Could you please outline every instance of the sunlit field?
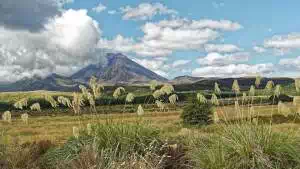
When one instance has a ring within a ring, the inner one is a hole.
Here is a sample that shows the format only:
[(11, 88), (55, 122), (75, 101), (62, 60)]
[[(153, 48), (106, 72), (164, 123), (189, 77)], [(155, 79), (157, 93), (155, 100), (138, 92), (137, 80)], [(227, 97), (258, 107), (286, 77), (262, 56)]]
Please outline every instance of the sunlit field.
[[(4, 161), (2, 165), (13, 169), (17, 168), (52, 169), (69, 167), (77, 169), (95, 166), (105, 169), (118, 168), (122, 166), (129, 168), (161, 169), (178, 168), (182, 169), (199, 168), (217, 169), (222, 168), (236, 168), (240, 169), (249, 168), (284, 168), (288, 165), (290, 169), (300, 166), (300, 132), (300, 101), (299, 96), (289, 94), (299, 92), (298, 80), (295, 81), (294, 89), (277, 85), (271, 81), (263, 88), (257, 89), (261, 79), (257, 77), (256, 83), (247, 90), (241, 90), (237, 80), (233, 81), (232, 88), (230, 97), (223, 98), (222, 91), (216, 82), (213, 91), (196, 91), (186, 96), (176, 92), (172, 84), (159, 84), (153, 80), (141, 96), (138, 91), (128, 92), (124, 87), (116, 87), (113, 92), (105, 92), (105, 88), (93, 77), (87, 86), (79, 85), (79, 92), (70, 93), (64, 92), (49, 92), (45, 91), (5, 93), (0, 94), (0, 99), (3, 111), (0, 123), (0, 144), (3, 148), (0, 152), (0, 157)], [(23, 154), (21, 159), (17, 154)], [(284, 91), (288, 88), (288, 92)]]

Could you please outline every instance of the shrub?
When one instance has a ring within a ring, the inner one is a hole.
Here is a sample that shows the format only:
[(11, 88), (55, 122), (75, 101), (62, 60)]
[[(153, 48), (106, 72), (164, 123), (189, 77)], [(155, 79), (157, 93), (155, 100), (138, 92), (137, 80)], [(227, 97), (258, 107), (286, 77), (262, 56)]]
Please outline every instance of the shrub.
[(191, 155), (196, 165), (196, 168), (215, 169), (223, 168), (224, 169), (251, 169), (253, 168), (266, 169), (277, 168), (275, 169), (294, 168), (300, 167), (300, 140), (296, 133), (283, 133), (273, 132), (271, 125), (256, 125), (246, 122), (241, 124), (227, 125), (218, 133), (199, 139), (200, 138), (194, 139), (194, 144), (192, 148)]
[(280, 97), (275, 96), (271, 96), (269, 99), (270, 102), (276, 104), (280, 103), (279, 102), (279, 101), (284, 102), (292, 102), (293, 101), (293, 97), (287, 96), (289, 95), (282, 94), (280, 95), (278, 96)]
[(190, 104), (184, 108), (183, 112), (181, 115), (182, 120), (183, 118), (183, 123), (187, 125), (207, 125), (211, 123), (212, 123), (213, 106), (209, 103), (199, 103), (195, 101), (194, 103)]

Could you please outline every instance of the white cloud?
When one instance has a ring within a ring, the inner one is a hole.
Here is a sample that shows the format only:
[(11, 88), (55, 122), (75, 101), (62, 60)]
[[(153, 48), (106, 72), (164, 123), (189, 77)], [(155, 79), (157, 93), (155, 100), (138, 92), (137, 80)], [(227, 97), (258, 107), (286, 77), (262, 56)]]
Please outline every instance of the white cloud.
[(113, 15), (117, 13), (117, 11), (115, 10), (110, 10), (109, 9), (108, 14)]
[[(144, 56), (159, 57), (171, 55), (174, 51), (193, 50), (203, 50), (205, 44), (218, 39), (221, 35), (220, 31), (232, 31), (240, 29), (242, 26), (237, 23), (228, 20), (218, 21), (209, 20), (190, 21), (186, 19), (176, 19), (174, 20), (164, 20), (157, 23), (148, 22), (141, 27), (141, 29), (145, 36), (137, 38), (138, 40), (131, 38), (126, 38), (120, 35), (111, 40), (106, 39), (102, 39), (99, 44), (99, 48), (104, 48), (124, 52), (134, 53), (138, 55)], [(227, 45), (223, 46), (214, 46), (214, 48), (220, 48), (217, 50), (230, 51), (235, 51), (242, 50), (237, 47), (232, 45)]]
[(300, 47), (300, 33), (290, 33), (292, 34), (284, 35), (276, 35), (274, 36), (270, 39), (265, 40), (264, 45), (267, 48), (284, 49), (299, 49)]
[(97, 13), (99, 13), (107, 9), (107, 7), (101, 3), (99, 3), (96, 7), (92, 8), (93, 11)]
[(26, 30), (11, 30), (0, 26), (0, 60), (3, 67), (0, 71), (0, 81), (4, 82), (7, 80), (13, 81), (18, 80), (24, 77), (30, 77), (36, 75), (36, 74), (45, 76), (50, 73), (55, 72), (62, 74), (69, 75), (80, 68), (81, 68), (87, 64), (93, 62), (99, 58), (96, 54), (96, 45), (100, 35), (101, 35), (101, 31), (99, 28), (98, 23), (88, 16), (86, 10), (70, 10), (64, 11), (61, 16), (57, 16), (49, 20), (43, 31), (34, 33)]
[(223, 55), (222, 54), (213, 52), (214, 53), (211, 53), (207, 54), (207, 56), (203, 58), (199, 58), (197, 61), (200, 65), (211, 66), (222, 66), (237, 63), (247, 62), (249, 58), (249, 53), (244, 52), (240, 52), (231, 54), (227, 54)]
[(173, 62), (172, 67), (176, 68), (182, 66), (183, 66), (191, 62), (191, 60), (177, 60)]
[(229, 31), (235, 31), (239, 30), (243, 28), (243, 26), (236, 22), (235, 22), (228, 20), (217, 20), (205, 19), (195, 20), (191, 20), (184, 18), (186, 19), (181, 19), (163, 20), (156, 24), (161, 27), (177, 28), (188, 29), (202, 29), (207, 28), (216, 30)]
[(168, 8), (164, 5), (160, 3), (142, 3), (137, 6), (138, 7), (133, 7), (129, 6), (123, 7), (120, 8), (121, 12), (122, 13), (124, 14), (123, 17), (124, 20), (147, 20), (152, 18), (156, 15), (173, 15), (177, 14), (177, 11)]
[(193, 69), (192, 74), (193, 76), (202, 77), (236, 77), (251, 76), (259, 74), (262, 75), (266, 76), (270, 75), (275, 72), (275, 69), (273, 64), (269, 63), (267, 64), (258, 64), (254, 65), (240, 64), (232, 64), (224, 66), (209, 66), (201, 68)]
[(170, 66), (166, 64), (166, 59), (160, 58), (147, 59), (143, 59), (133, 58), (132, 60), (148, 69), (149, 69), (154, 72), (164, 77), (168, 77), (168, 73), (167, 72), (170, 68)]
[(235, 45), (229, 44), (206, 44), (204, 48), (205, 48), (206, 52), (212, 52), (227, 53), (242, 51), (242, 49), (241, 49)]
[(263, 53), (267, 51), (265, 48), (259, 46), (255, 46), (254, 45), (253, 50), (258, 53)]
[(299, 72), (300, 68), (300, 56), (296, 57), (298, 58), (290, 58), (282, 59), (279, 61), (279, 65), (283, 66), (283, 68), (288, 69), (298, 70)]

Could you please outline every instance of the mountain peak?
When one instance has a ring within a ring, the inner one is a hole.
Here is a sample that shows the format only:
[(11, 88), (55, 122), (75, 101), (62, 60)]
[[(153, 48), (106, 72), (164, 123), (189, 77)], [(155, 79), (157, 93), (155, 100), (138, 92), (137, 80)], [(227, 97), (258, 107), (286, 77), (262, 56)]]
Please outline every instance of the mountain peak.
[(144, 83), (150, 81), (150, 80), (167, 81), (165, 78), (153, 72), (133, 61), (126, 56), (121, 53), (109, 53), (106, 55), (107, 61), (106, 65), (98, 66), (93, 64), (86, 67), (71, 76), (73, 80), (82, 82), (87, 83), (91, 76), (95, 76), (97, 78), (101, 81), (108, 83), (114, 84), (119, 83)]

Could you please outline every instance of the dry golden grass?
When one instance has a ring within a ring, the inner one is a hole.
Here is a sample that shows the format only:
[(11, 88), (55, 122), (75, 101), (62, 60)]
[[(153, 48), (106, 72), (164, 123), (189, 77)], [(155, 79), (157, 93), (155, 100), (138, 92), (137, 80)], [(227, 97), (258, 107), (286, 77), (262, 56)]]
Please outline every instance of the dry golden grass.
[[(48, 116), (34, 117), (29, 117), (28, 125), (22, 122), (21, 118), (13, 119), (11, 125), (3, 121), (0, 121), (0, 135), (2, 130), (4, 131), (4, 135), (9, 137), (7, 139), (17, 138), (22, 142), (30, 142), (42, 140), (50, 140), (58, 144), (64, 143), (72, 134), (72, 129), (74, 125), (83, 128), (85, 128), (88, 123), (95, 123), (118, 122), (122, 121), (128, 123), (134, 123), (141, 120), (146, 121), (162, 130), (165, 135), (171, 136), (184, 135), (183, 132), (180, 118), (181, 110), (176, 111), (166, 112), (146, 112), (142, 118), (138, 116), (134, 113), (114, 114), (71, 116), (56, 116), (52, 117)], [(277, 114), (277, 106), (266, 105), (264, 106), (255, 106), (255, 112), (261, 116), (270, 116), (273, 108), (273, 114)], [(219, 106), (217, 111), (221, 119), (224, 112), (229, 120), (237, 117), (234, 106), (225, 106), (227, 107)], [(300, 124), (295, 124), (291, 123), (281, 124), (274, 124), (274, 130), (286, 130), (290, 128), (296, 129), (300, 127)], [(211, 125), (209, 126), (200, 128), (193, 131), (194, 132), (205, 135), (216, 130), (216, 125)], [(241, 106), (241, 110), (246, 117), (249, 110), (249, 106)], [(288, 103), (287, 105), (293, 113), (297, 108), (292, 103)], [(189, 131), (194, 129), (188, 129)]]

